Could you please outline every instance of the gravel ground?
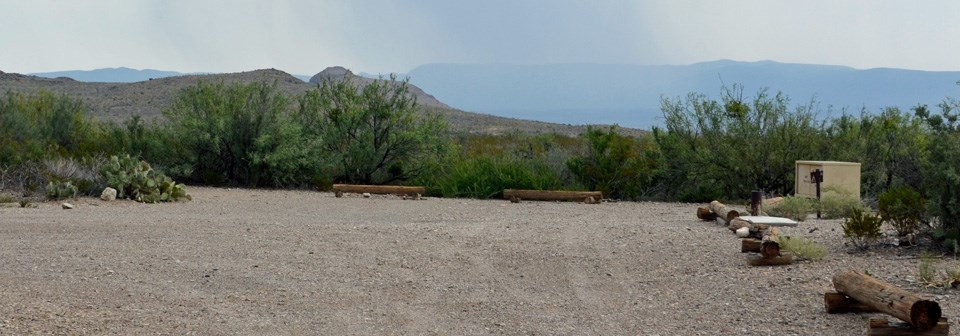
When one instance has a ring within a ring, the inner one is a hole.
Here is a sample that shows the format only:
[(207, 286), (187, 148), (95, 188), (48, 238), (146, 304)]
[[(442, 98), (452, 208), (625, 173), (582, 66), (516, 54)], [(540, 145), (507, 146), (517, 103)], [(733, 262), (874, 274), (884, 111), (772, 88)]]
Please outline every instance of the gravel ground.
[[(58, 203), (40, 203), (37, 208), (0, 208), (0, 334), (170, 334), (231, 335), (316, 334), (329, 335), (414, 334), (463, 335), (486, 334), (563, 335), (863, 335), (870, 314), (825, 315), (822, 294), (832, 289), (831, 276), (839, 270), (860, 269), (905, 288), (921, 291), (939, 301), (947, 318), (960, 319), (960, 290), (924, 289), (916, 280), (919, 249), (878, 247), (867, 253), (852, 253), (844, 244), (839, 220), (809, 220), (781, 233), (812, 238), (828, 248), (824, 261), (798, 263), (791, 266), (755, 268), (747, 266), (737, 238), (725, 228), (695, 219), (696, 204), (623, 202), (594, 205), (568, 203), (449, 199), (403, 200), (393, 197), (334, 197), (330, 193), (192, 188), (193, 202), (147, 205), (128, 201), (104, 202), (90, 198), (75, 200), (76, 210), (61, 210)], [(960, 268), (960, 261), (949, 256), (937, 265), (940, 269)]]

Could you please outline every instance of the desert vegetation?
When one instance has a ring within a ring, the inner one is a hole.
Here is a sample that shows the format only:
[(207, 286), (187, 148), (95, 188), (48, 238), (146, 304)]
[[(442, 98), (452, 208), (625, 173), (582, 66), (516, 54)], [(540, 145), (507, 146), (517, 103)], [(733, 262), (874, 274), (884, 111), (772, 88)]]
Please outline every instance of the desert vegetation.
[[(152, 182), (168, 188), (147, 199), (160, 201), (184, 194), (176, 180), (198, 185), (327, 189), (334, 182), (377, 184), (414, 184), (426, 186), (430, 195), (479, 198), (498, 197), (504, 188), (599, 190), (607, 197), (626, 200), (654, 199), (699, 202), (717, 199), (742, 200), (754, 189), (777, 195), (792, 195), (795, 160), (829, 160), (862, 162), (862, 202), (837, 190), (815, 205), (798, 199), (781, 204), (781, 214), (803, 220), (805, 212), (819, 208), (828, 217), (849, 218), (850, 234), (865, 233), (857, 242), (870, 241), (875, 220), (872, 208), (903, 237), (923, 230), (954, 252), (960, 250), (960, 178), (960, 131), (957, 112), (960, 102), (949, 98), (937, 107), (915, 106), (908, 113), (896, 107), (831, 116), (814, 101), (794, 104), (786, 94), (762, 90), (750, 96), (739, 85), (723, 89), (719, 100), (700, 93), (661, 99), (665, 124), (639, 136), (630, 136), (615, 127), (594, 127), (577, 137), (512, 133), (498, 135), (453, 133), (441, 116), (419, 106), (406, 81), (391, 77), (363, 84), (331, 79), (302, 94), (293, 95), (268, 82), (201, 82), (180, 91), (168, 106), (163, 107), (163, 118), (148, 121), (135, 116), (121, 123), (98, 121), (88, 116), (81, 100), (45, 92), (33, 94), (6, 92), (0, 101), (0, 189), (17, 191), (22, 197), (44, 193), (55, 199), (94, 194), (117, 179), (113, 159), (148, 164)], [(872, 227), (860, 230), (864, 220)]]

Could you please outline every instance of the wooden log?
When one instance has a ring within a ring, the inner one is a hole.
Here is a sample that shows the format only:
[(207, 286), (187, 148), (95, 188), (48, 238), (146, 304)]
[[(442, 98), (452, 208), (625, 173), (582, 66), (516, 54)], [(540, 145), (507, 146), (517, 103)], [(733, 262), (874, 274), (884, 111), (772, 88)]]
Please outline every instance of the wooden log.
[(503, 199), (511, 199), (514, 197), (524, 200), (549, 201), (569, 201), (582, 202), (591, 197), (598, 203), (602, 198), (602, 193), (598, 191), (563, 191), (541, 190), (528, 190), (506, 189), (503, 192)]
[(824, 294), (824, 303), (826, 311), (829, 314), (858, 313), (871, 313), (878, 312), (877, 310), (841, 293), (833, 292), (828, 292)]
[(746, 253), (751, 252), (758, 253), (761, 251), (762, 241), (758, 239), (752, 238), (745, 238), (741, 240), (741, 252)]
[(738, 218), (734, 218), (728, 222), (728, 229), (735, 232), (737, 230), (741, 228), (746, 227), (751, 228), (751, 232), (752, 231), (754, 230), (752, 229), (754, 225), (748, 221)]
[(725, 219), (728, 222), (735, 218), (740, 216), (739, 212), (730, 208), (723, 204), (718, 201), (712, 201), (708, 207), (721, 218)]
[(771, 258), (757, 257), (752, 257), (748, 258), (748, 264), (752, 266), (776, 266), (789, 265), (793, 263), (793, 255), (785, 253), (783, 255)]
[(762, 241), (760, 251), (761, 257), (769, 259), (774, 258), (780, 256), (780, 247), (778, 242), (770, 240), (765, 240), (767, 241)]
[(718, 218), (717, 214), (712, 211), (707, 207), (699, 207), (697, 210), (697, 217), (702, 220), (707, 221), (714, 221)]
[(869, 321), (867, 335), (870, 336), (914, 336), (918, 335), (929, 336), (949, 336), (949, 324), (946, 318), (940, 318), (936, 325), (930, 329), (922, 331), (912, 328), (911, 325), (901, 322), (892, 322), (886, 319), (880, 318), (871, 318)]
[(937, 302), (924, 299), (915, 293), (900, 289), (890, 284), (871, 277), (860, 272), (851, 270), (838, 273), (833, 277), (833, 283), (836, 290), (879, 311), (895, 317), (907, 322), (917, 330), (929, 330), (936, 326), (942, 314), (941, 308)]
[(332, 189), (335, 194), (350, 193), (360, 193), (381, 194), (408, 195), (425, 194), (425, 187), (419, 186), (404, 186), (382, 185), (365, 185), (343, 184), (334, 184)]

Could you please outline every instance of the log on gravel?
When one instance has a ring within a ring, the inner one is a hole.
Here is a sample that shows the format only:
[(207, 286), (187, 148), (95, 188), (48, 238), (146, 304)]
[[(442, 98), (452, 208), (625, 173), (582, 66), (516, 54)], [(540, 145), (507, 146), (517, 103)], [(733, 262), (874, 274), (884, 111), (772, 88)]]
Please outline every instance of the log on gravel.
[(946, 318), (941, 318), (933, 328), (923, 331), (919, 331), (911, 327), (911, 325), (900, 322), (892, 322), (886, 319), (880, 318), (872, 318), (869, 320), (867, 336), (907, 336), (911, 335), (914, 336), (918, 335), (929, 336), (949, 336), (949, 324)]
[(404, 186), (382, 185), (365, 185), (343, 184), (334, 184), (333, 187), (334, 194), (351, 193), (363, 194), (361, 193), (380, 194), (407, 195), (425, 194), (425, 187), (419, 186)]
[(771, 258), (758, 257), (754, 257), (748, 258), (748, 264), (752, 266), (776, 266), (789, 265), (793, 263), (793, 255), (785, 253), (783, 255)]
[(739, 212), (723, 204), (718, 201), (712, 201), (708, 208), (718, 215), (718, 217), (723, 218), (726, 222), (730, 222), (731, 220), (740, 216)]
[(702, 220), (707, 221), (714, 221), (718, 218), (717, 214), (712, 211), (707, 207), (699, 207), (697, 210), (697, 217)]
[(762, 241), (760, 251), (761, 256), (768, 259), (778, 257), (780, 256), (780, 247), (778, 242), (770, 240)]
[(860, 272), (851, 270), (838, 273), (833, 277), (833, 283), (836, 290), (872, 308), (905, 321), (918, 330), (929, 330), (935, 327), (940, 319), (942, 314), (941, 308), (937, 302), (924, 299), (915, 293), (901, 289)]
[(734, 218), (728, 222), (728, 229), (735, 232), (737, 230), (741, 228), (746, 227), (751, 228), (751, 231), (753, 231), (752, 227), (754, 226), (753, 224), (748, 221), (738, 218)]
[(745, 238), (741, 240), (741, 252), (746, 253), (751, 252), (758, 253), (761, 251), (762, 241), (758, 239), (752, 238)]
[(515, 198), (524, 200), (547, 201), (567, 201), (586, 202), (591, 196), (596, 204), (602, 199), (602, 193), (598, 191), (564, 191), (542, 190), (530, 190), (504, 189), (503, 194), (503, 199), (510, 199)]
[(828, 292), (824, 294), (824, 305), (828, 314), (859, 313), (871, 313), (878, 312), (877, 310), (841, 293), (833, 292)]

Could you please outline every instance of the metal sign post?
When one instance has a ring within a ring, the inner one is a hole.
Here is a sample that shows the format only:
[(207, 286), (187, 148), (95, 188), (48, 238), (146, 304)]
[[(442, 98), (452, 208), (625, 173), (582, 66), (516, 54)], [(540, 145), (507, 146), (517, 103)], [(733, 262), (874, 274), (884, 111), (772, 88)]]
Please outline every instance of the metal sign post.
[[(816, 169), (810, 173), (811, 183), (814, 183), (816, 186), (816, 197), (819, 204), (821, 197), (821, 184), (823, 181), (823, 171), (820, 169)], [(817, 219), (821, 219), (821, 210), (819, 206), (817, 208)]]

